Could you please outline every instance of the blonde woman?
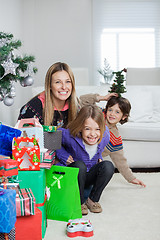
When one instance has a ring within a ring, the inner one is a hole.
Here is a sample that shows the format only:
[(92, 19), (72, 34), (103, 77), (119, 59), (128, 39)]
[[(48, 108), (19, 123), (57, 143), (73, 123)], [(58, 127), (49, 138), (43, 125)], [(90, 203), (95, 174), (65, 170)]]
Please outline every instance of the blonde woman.
[(75, 117), (80, 106), (79, 102), (76, 96), (75, 87), (75, 81), (73, 73), (70, 67), (65, 63), (57, 62), (52, 65), (48, 70), (46, 74), (45, 81), (45, 90), (33, 98), (21, 108), (20, 113), (18, 119), (27, 118), (37, 118), (41, 124), (48, 125), (52, 125), (60, 127), (61, 126), (65, 127), (68, 122), (72, 121)]

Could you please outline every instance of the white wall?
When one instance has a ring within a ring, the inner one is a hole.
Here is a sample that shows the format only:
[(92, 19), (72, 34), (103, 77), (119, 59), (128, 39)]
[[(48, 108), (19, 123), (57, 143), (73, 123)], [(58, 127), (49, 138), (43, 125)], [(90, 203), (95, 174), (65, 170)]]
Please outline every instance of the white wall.
[[(38, 72), (35, 76), (35, 82), (33, 87), (41, 85), (44, 85), (44, 80), (47, 69), (55, 62), (60, 61), (65, 62), (70, 65), (74, 69), (84, 69), (88, 71), (89, 83), (92, 84), (93, 75), (92, 74), (92, 0), (26, 0), (0, 0), (0, 7), (1, 11), (0, 18), (0, 31), (13, 33), (15, 39), (19, 39), (22, 41), (23, 47), (18, 50), (22, 51), (28, 55), (34, 55), (36, 59), (35, 66), (38, 67)], [(21, 107), (31, 96), (31, 91), (32, 87), (22, 88), (17, 82), (16, 87), (16, 96), (14, 105), (10, 107), (4, 106), (2, 102), (0, 102), (0, 121), (7, 124), (14, 126), (18, 113), (17, 109)]]

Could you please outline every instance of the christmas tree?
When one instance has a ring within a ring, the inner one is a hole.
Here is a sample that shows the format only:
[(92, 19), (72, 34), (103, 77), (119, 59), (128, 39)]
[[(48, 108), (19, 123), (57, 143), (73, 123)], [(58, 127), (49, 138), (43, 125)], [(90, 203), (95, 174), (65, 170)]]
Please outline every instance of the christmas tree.
[(3, 101), (4, 104), (8, 106), (12, 105), (14, 101), (13, 98), (16, 96), (14, 82), (15, 82), (19, 81), (22, 87), (30, 86), (33, 84), (33, 80), (32, 75), (33, 74), (37, 72), (37, 68), (31, 66), (31, 63), (36, 61), (34, 56), (28, 56), (26, 55), (22, 57), (18, 56), (15, 57), (13, 51), (18, 49), (18, 48), (22, 46), (22, 44), (20, 40), (13, 40), (13, 34), (9, 34), (2, 32), (0, 32), (0, 101)]
[(125, 89), (124, 82), (125, 80), (123, 72), (127, 72), (127, 71), (124, 67), (124, 69), (120, 71), (114, 72), (112, 73), (116, 75), (115, 78), (114, 82), (111, 87), (109, 91), (107, 91), (111, 93), (113, 92), (118, 93), (118, 96), (121, 97), (121, 94), (126, 92), (126, 87)]

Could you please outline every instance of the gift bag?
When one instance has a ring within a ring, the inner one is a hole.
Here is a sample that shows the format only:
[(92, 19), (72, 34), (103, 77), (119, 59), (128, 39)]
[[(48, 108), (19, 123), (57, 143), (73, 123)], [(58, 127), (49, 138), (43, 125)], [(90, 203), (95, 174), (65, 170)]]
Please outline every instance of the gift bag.
[(7, 156), (12, 156), (12, 141), (14, 137), (19, 137), (21, 135), (21, 131), (12, 127), (4, 125), (0, 123), (0, 154)]
[(81, 207), (79, 190), (78, 181), (78, 174), (79, 170), (78, 168), (66, 167), (59, 166), (53, 165), (50, 170), (46, 170), (46, 179), (47, 185), (46, 189), (47, 195), (47, 217), (48, 219), (64, 221), (68, 221), (70, 219), (82, 218)]
[(21, 130), (22, 132), (21, 136), (23, 136), (25, 131), (25, 133), (28, 137), (32, 137), (35, 136), (36, 140), (37, 140), (40, 147), (41, 148), (39, 149), (44, 148), (43, 130), (43, 128), (41, 124), (39, 123), (38, 119), (34, 118), (26, 118), (28, 119), (24, 119), (18, 120), (18, 121), (15, 127)]
[(55, 126), (49, 126), (43, 125), (44, 137), (44, 147), (48, 149), (49, 150), (56, 150), (61, 148), (62, 135), (62, 131), (60, 130), (57, 131), (57, 127)]
[(40, 149), (37, 141), (35, 138), (35, 137), (30, 138), (28, 137), (17, 137), (19, 138), (14, 138), (12, 150), (12, 158), (17, 161), (19, 170), (32, 170), (37, 171), (35, 170), (40, 170)]

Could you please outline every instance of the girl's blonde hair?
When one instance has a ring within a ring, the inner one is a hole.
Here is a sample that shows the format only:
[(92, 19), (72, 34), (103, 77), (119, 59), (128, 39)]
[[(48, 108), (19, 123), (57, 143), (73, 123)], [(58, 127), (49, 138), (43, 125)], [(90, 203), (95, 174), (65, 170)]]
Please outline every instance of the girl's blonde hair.
[(44, 105), (43, 114), (44, 124), (47, 125), (51, 125), (53, 124), (54, 112), (54, 103), (53, 96), (51, 88), (52, 75), (57, 72), (59, 71), (63, 71), (63, 70), (67, 72), (71, 80), (72, 86), (72, 92), (70, 96), (67, 100), (68, 100), (69, 107), (68, 116), (68, 122), (72, 121), (75, 117), (77, 113), (77, 101), (75, 87), (75, 81), (73, 73), (70, 67), (65, 63), (57, 62), (58, 63), (54, 63), (48, 70), (46, 74), (45, 81), (45, 101)]
[(105, 130), (106, 129), (105, 124), (104, 117), (102, 111), (98, 106), (92, 105), (84, 105), (86, 106), (82, 107), (77, 116), (73, 121), (68, 124), (67, 128), (69, 128), (72, 136), (77, 137), (75, 136), (81, 137), (81, 132), (84, 126), (85, 120), (91, 117), (98, 125), (100, 129), (100, 137), (99, 142), (101, 141)]

